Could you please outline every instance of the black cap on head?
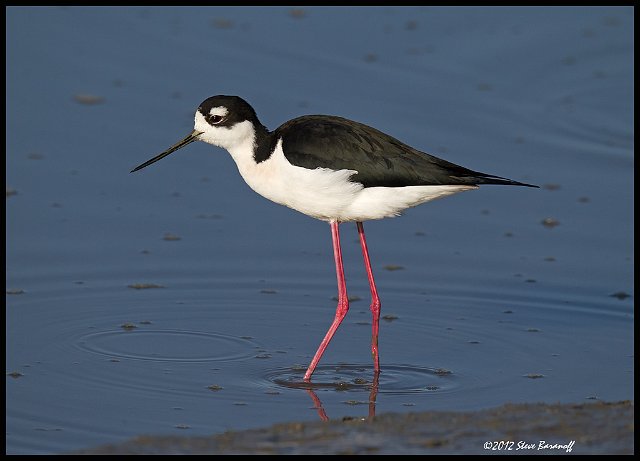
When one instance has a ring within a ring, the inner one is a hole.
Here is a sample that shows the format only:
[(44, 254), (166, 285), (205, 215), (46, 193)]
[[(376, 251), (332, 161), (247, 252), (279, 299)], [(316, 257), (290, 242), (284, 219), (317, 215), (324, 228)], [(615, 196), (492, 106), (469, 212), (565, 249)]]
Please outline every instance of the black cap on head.
[(231, 125), (247, 120), (254, 122), (258, 121), (258, 119), (254, 109), (243, 99), (237, 96), (217, 95), (208, 98), (199, 105), (198, 110), (203, 116), (209, 115), (211, 109), (217, 107), (226, 107), (228, 111), (228, 115), (223, 125)]

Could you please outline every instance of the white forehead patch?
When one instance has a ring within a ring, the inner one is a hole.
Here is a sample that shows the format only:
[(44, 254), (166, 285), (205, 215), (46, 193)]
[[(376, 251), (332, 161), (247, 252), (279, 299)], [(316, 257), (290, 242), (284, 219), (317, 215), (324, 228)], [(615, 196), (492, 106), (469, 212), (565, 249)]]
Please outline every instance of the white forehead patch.
[(220, 107), (214, 107), (210, 109), (209, 114), (210, 115), (216, 115), (224, 117), (228, 114), (228, 110), (227, 108), (223, 106), (218, 106)]

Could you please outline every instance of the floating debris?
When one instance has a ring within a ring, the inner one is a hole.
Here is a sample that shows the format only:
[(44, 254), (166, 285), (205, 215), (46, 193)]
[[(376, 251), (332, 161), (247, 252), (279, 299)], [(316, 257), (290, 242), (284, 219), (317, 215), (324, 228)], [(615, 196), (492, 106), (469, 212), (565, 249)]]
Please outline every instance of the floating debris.
[(25, 294), (25, 291), (21, 289), (6, 289), (6, 294), (13, 295)]
[(398, 316), (393, 315), (389, 314), (382, 316), (382, 319), (388, 322), (390, 322), (398, 319)]
[(120, 326), (120, 327), (126, 331), (130, 331), (135, 329), (138, 327), (134, 324), (130, 323), (125, 323)]
[(384, 268), (385, 269), (389, 271), (403, 270), (404, 268), (404, 267), (400, 265), (396, 265), (390, 264), (389, 265), (385, 265)]
[(223, 389), (223, 387), (222, 386), (213, 384), (213, 385), (206, 386), (208, 387), (206, 388), (214, 392), (217, 392)]
[(233, 21), (223, 18), (217, 18), (212, 21), (212, 26), (218, 29), (229, 29), (233, 28), (234, 24)]
[(277, 291), (274, 289), (262, 289), (261, 288), (260, 293), (265, 294), (277, 294)]
[(139, 290), (142, 289), (163, 288), (164, 288), (164, 286), (156, 284), (150, 283), (136, 283), (138, 284), (132, 284), (127, 286), (130, 288)]
[(369, 402), (367, 401), (349, 400), (341, 402), (348, 405), (358, 405), (369, 404)]
[(618, 17), (612, 16), (605, 16), (601, 21), (602, 24), (609, 27), (617, 27), (621, 25), (621, 21)]
[(289, 11), (289, 15), (294, 18), (296, 19), (300, 19), (306, 16), (306, 12), (304, 9), (298, 8), (291, 8)]
[(618, 299), (623, 300), (627, 298), (631, 297), (631, 295), (622, 291), (620, 291), (610, 295), (610, 297), (614, 297)]
[(163, 240), (168, 241), (176, 241), (181, 240), (181, 237), (178, 236), (174, 234), (169, 233), (165, 233), (163, 237)]
[(19, 378), (23, 376), (25, 376), (21, 373), (16, 371), (11, 372), (7, 373), (7, 376), (9, 376), (15, 379)]
[(88, 94), (77, 94), (73, 97), (76, 102), (81, 104), (88, 105), (95, 105), (103, 103), (105, 100), (105, 98), (100, 96)]
[(18, 194), (17, 190), (14, 189), (7, 186), (6, 189), (6, 197), (11, 197), (9, 196), (17, 195)]
[(434, 370), (434, 373), (439, 376), (444, 376), (453, 374), (452, 373), (452, 371), (446, 369), (440, 368)]
[(179, 429), (190, 429), (191, 426), (187, 424), (178, 424), (174, 426)]
[(542, 225), (548, 228), (551, 228), (555, 227), (560, 224), (559, 221), (553, 218), (547, 217), (549, 218), (546, 218), (541, 221)]
[(548, 190), (553, 191), (561, 189), (561, 186), (558, 184), (551, 183), (549, 184), (545, 184), (541, 187), (544, 189)]
[(369, 53), (364, 56), (364, 61), (369, 63), (376, 62), (378, 59), (377, 55), (373, 53)]
[(418, 22), (414, 20), (410, 20), (405, 23), (405, 29), (408, 30), (414, 30), (418, 28)]
[(524, 377), (532, 379), (537, 379), (544, 378), (544, 376), (543, 374), (535, 373), (529, 373), (525, 375), (522, 376)]

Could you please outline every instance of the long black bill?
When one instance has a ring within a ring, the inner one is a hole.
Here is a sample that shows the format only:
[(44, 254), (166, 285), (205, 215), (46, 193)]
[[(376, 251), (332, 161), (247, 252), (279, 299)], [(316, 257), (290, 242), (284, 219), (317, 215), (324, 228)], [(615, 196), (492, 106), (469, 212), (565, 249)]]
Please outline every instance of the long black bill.
[(148, 166), (158, 161), (179, 149), (193, 142), (198, 140), (198, 137), (203, 133), (198, 131), (194, 130), (183, 139), (165, 151), (153, 158), (149, 160), (134, 168), (131, 172), (132, 173)]

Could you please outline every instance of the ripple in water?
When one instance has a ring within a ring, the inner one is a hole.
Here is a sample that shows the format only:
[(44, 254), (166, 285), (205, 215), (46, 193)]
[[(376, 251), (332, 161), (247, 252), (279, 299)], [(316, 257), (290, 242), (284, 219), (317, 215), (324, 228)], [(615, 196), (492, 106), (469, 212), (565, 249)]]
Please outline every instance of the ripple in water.
[[(373, 384), (373, 372), (371, 366), (351, 365), (325, 365), (317, 367), (310, 383), (302, 381), (305, 370), (301, 368), (279, 368), (268, 373), (264, 378), (269, 382), (285, 388), (304, 389), (331, 389), (339, 391), (355, 391), (370, 390)], [(409, 365), (389, 365), (383, 367), (378, 380), (378, 393), (399, 395), (406, 394), (452, 392), (460, 386), (460, 377), (451, 371), (439, 368), (420, 367)]]
[(131, 331), (114, 330), (91, 333), (78, 338), (76, 344), (81, 350), (113, 358), (166, 362), (203, 362), (236, 360), (250, 357), (255, 354), (255, 344), (248, 339), (214, 333), (179, 330), (138, 330)]

